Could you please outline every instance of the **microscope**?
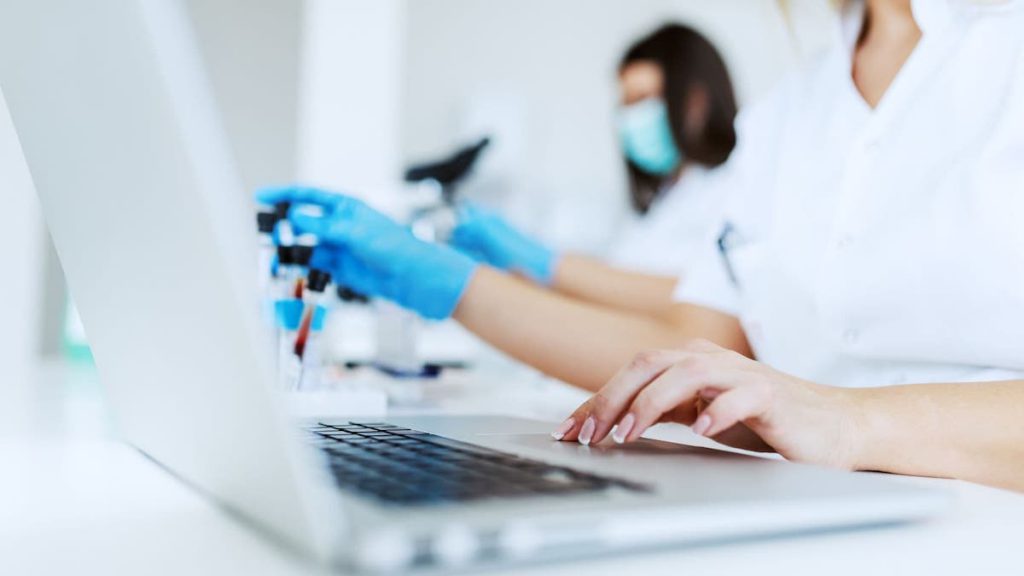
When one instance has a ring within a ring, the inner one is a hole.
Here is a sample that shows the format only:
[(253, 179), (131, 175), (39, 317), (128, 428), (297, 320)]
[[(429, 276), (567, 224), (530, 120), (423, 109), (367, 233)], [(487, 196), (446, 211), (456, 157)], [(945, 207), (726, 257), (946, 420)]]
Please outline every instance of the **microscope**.
[[(489, 137), (483, 137), (474, 143), (460, 149), (440, 160), (411, 166), (406, 171), (404, 177), (406, 182), (413, 186), (413, 190), (425, 196), (425, 202), (411, 211), (409, 219), (410, 229), (417, 238), (429, 242), (446, 243), (458, 223), (457, 194), (459, 186), (467, 177), (491, 141)], [(377, 302), (377, 348), (375, 364), (378, 369), (394, 377), (419, 378), (436, 377), (443, 367), (435, 363), (426, 363), (420, 358), (417, 345), (421, 320), (416, 315), (387, 302)]]
[(410, 225), (413, 233), (423, 241), (446, 243), (452, 231), (457, 224), (456, 197), (458, 186), (469, 174), (482, 153), (490, 145), (490, 137), (483, 137), (475, 143), (460, 149), (443, 160), (410, 166), (405, 173), (404, 181), (421, 189), (426, 188), (430, 197), (429, 203), (414, 210), (410, 218)]

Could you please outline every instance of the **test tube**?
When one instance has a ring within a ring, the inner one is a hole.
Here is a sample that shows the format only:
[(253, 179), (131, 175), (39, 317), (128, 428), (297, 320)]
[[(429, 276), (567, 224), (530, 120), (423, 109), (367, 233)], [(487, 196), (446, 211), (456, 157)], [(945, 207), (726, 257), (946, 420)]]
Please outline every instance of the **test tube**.
[(273, 287), (274, 279), (277, 273), (277, 252), (274, 237), (274, 230), (279, 218), (275, 212), (258, 212), (257, 217), (257, 225), (259, 234), (258, 265), (258, 283), (260, 298), (261, 312), (264, 322), (270, 329), (273, 346), (270, 350), (275, 350), (278, 345), (276, 339), (278, 334), (275, 321), (275, 304), (277, 297)]
[(274, 231), (276, 244), (280, 246), (290, 246), (295, 243), (294, 234), (291, 223), (288, 219), (288, 213), (291, 207), (290, 202), (281, 202), (274, 205), (274, 213), (277, 218), (277, 224)]
[(288, 245), (277, 247), (278, 273), (274, 281), (276, 298), (274, 303), (277, 336), (278, 374), (281, 385), (286, 389), (292, 388), (295, 380), (299, 376), (300, 367), (293, 350), (295, 339), (301, 320), (303, 309), (303, 303), (301, 299), (302, 270), (296, 261), (296, 247)]
[(279, 220), (278, 214), (271, 212), (258, 212), (257, 217), (257, 227), (259, 235), (259, 260), (258, 279), (262, 294), (268, 289), (271, 279), (275, 274), (276, 243), (274, 237), (274, 232)]
[(317, 384), (320, 379), (322, 364), (321, 336), (326, 310), (324, 306), (327, 288), (331, 280), (330, 273), (317, 269), (310, 269), (307, 278), (305, 290), (303, 294), (303, 310), (302, 319), (296, 335), (293, 352), (300, 362), (300, 371), (296, 387), (306, 387)]
[[(302, 299), (305, 283), (305, 277), (313, 255), (314, 246), (309, 244), (298, 244), (293, 247), (294, 260), (298, 275), (293, 287), (293, 296), (298, 299)], [(301, 237), (299, 241), (315, 242), (315, 237)]]

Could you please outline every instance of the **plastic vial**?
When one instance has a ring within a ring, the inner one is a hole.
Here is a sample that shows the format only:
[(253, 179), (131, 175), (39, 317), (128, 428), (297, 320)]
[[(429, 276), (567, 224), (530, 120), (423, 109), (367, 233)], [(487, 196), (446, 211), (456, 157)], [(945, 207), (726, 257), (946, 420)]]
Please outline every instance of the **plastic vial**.
[(302, 285), (302, 269), (296, 262), (296, 251), (294, 246), (277, 246), (278, 273), (274, 281), (275, 300), (274, 304), (277, 339), (277, 353), (278, 377), (281, 386), (286, 389), (293, 388), (301, 368), (294, 353), (294, 343), (301, 319), (304, 305), (301, 299)]
[(257, 279), (260, 298), (261, 314), (264, 324), (271, 334), (273, 346), (272, 350), (276, 350), (277, 344), (277, 332), (275, 328), (275, 315), (274, 308), (277, 297), (274, 291), (274, 278), (277, 273), (277, 252), (274, 237), (274, 230), (279, 219), (276, 213), (270, 212), (261, 212), (257, 214), (258, 238), (258, 275)]
[(300, 362), (300, 372), (296, 387), (306, 389), (316, 389), (321, 382), (324, 365), (322, 346), (322, 333), (327, 311), (325, 306), (327, 289), (331, 280), (330, 274), (319, 269), (309, 269), (303, 299), (304, 307), (300, 324), (294, 344), (293, 352)]

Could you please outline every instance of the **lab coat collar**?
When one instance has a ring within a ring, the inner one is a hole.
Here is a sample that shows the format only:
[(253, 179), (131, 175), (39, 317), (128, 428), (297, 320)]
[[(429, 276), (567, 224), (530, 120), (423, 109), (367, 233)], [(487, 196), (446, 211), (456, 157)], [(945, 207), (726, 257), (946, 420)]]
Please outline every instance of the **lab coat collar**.
[(951, 5), (952, 0), (912, 0), (911, 5), (913, 16), (924, 36), (936, 32), (945, 28), (954, 16), (954, 11)]

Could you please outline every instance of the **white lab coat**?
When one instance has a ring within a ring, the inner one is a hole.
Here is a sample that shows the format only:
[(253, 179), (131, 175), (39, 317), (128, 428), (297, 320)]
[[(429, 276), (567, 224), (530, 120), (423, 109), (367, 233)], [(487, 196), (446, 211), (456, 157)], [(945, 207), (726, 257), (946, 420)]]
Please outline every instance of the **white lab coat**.
[(704, 241), (720, 224), (725, 195), (713, 185), (716, 169), (708, 169), (698, 165), (692, 165), (687, 167), (673, 185), (662, 192), (645, 215), (634, 217), (616, 238), (606, 260), (619, 268), (645, 273), (672, 276), (679, 274), (686, 264), (694, 259)]
[(705, 243), (699, 261), (679, 285), (676, 298), (730, 312), (740, 318), (758, 359), (786, 372), (823, 383), (848, 386), (871, 386), (913, 382), (971, 381), (1024, 378), (1024, 6), (1023, 2), (983, 3), (960, 0), (921, 0), (913, 2), (914, 14), (924, 34), (921, 41), (877, 107), (871, 111), (857, 92), (850, 75), (852, 52), (864, 9), (855, 4), (842, 20), (842, 43), (822, 60), (747, 112), (740, 121), (740, 146), (727, 168), (730, 199), (725, 218), (733, 228), (718, 248), (713, 239)]

